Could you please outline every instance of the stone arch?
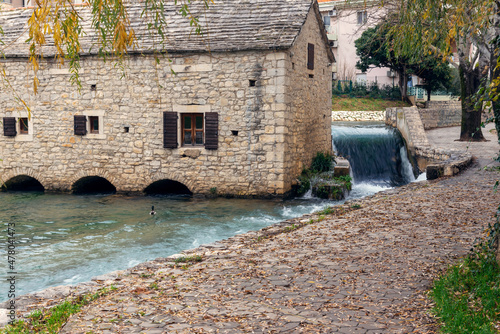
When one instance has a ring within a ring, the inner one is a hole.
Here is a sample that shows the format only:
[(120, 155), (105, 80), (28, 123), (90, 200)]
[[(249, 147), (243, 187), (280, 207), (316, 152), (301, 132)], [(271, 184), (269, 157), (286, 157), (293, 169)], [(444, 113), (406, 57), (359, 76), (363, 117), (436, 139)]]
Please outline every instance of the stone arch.
[[(40, 186), (40, 187), (44, 189), (39, 191), (44, 191), (50, 183), (41, 173), (35, 171), (30, 168), (14, 168), (12, 169), (4, 170), (0, 176), (0, 187), (4, 188), (9, 181), (14, 180), (18, 177), (17, 181), (20, 181), (21, 181), (23, 177), (26, 181), (31, 179), (36, 181)], [(34, 190), (37, 191), (39, 190)]]
[(162, 179), (152, 183), (143, 190), (146, 195), (167, 195), (171, 194), (176, 195), (192, 195), (192, 193), (187, 186), (177, 181), (172, 180), (168, 179)]
[(196, 188), (193, 180), (187, 180), (183, 178), (178, 177), (172, 174), (166, 174), (163, 173), (154, 175), (150, 180), (149, 184), (144, 188), (143, 192), (146, 194), (184, 194), (191, 195), (196, 192)]
[(69, 181), (72, 193), (77, 194), (100, 193), (104, 193), (108, 194), (112, 193), (116, 193), (117, 189), (115, 185), (118, 183), (116, 179), (112, 174), (107, 171), (103, 169), (93, 169), (89, 170), (82, 170), (75, 174)]
[(25, 191), (44, 192), (45, 190), (44, 186), (35, 178), (24, 174), (20, 174), (9, 179), (4, 183), (2, 185), (2, 189), (9, 191)]
[(86, 176), (81, 178), (71, 185), (71, 192), (74, 194), (111, 194), (116, 193), (116, 187), (110, 182), (106, 179), (102, 177), (98, 176)]

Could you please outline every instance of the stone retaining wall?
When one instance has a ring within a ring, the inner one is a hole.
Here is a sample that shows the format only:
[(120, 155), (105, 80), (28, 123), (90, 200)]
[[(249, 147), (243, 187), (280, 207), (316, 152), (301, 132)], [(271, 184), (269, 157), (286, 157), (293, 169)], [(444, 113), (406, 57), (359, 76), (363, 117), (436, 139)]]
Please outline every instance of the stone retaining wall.
[(420, 108), (419, 110), (424, 129), (429, 129), (454, 126), (459, 126), (461, 123), (461, 113), (462, 109), (461, 105), (461, 101), (425, 101), (425, 108)]
[(384, 121), (385, 111), (332, 111), (332, 121)]
[(426, 170), (427, 175), (427, 179), (431, 180), (444, 176), (451, 176), (457, 174), (469, 166), (472, 162), (472, 155), (468, 152), (464, 152), (452, 150), (445, 150), (432, 148), (428, 142), (423, 123), (417, 107), (411, 107), (407, 108), (387, 108), (385, 123), (398, 129), (406, 141), (408, 149), (417, 162), (418, 166), (420, 170)]
[[(462, 111), (461, 101), (425, 101), (425, 108), (419, 108), (420, 115), (425, 130), (436, 128), (459, 126), (461, 125)], [(482, 121), (485, 122), (488, 117), (488, 113), (484, 112), (482, 115)]]

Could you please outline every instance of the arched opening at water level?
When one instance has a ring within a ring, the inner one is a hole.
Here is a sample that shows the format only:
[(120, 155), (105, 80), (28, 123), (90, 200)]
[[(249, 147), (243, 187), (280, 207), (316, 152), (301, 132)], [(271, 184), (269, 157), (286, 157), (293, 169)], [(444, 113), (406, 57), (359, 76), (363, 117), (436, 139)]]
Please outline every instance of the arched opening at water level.
[(116, 187), (106, 179), (98, 176), (88, 176), (80, 179), (73, 184), (71, 189), (73, 194), (112, 194), (116, 193)]
[(45, 190), (43, 186), (39, 181), (34, 178), (27, 175), (19, 175), (12, 178), (7, 181), (2, 185), (1, 189), (7, 191), (23, 191), (40, 192), (44, 192)]
[(146, 195), (188, 195), (190, 196), (194, 194), (183, 184), (177, 181), (167, 179), (163, 179), (155, 182), (151, 184), (143, 190)]

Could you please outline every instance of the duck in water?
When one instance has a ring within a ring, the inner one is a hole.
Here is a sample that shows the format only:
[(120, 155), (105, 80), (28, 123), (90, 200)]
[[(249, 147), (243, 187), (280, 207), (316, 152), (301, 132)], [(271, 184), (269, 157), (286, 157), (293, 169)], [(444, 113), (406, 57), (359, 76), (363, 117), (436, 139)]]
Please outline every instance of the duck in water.
[(155, 209), (154, 211), (154, 206), (152, 206), (151, 210), (150, 215), (155, 215), (156, 213)]

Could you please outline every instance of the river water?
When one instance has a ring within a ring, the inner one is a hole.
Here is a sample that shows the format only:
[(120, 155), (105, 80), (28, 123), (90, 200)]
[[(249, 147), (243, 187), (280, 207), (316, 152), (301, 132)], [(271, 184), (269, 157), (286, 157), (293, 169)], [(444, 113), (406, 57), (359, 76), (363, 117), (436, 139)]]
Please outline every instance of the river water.
[[(252, 230), (257, 230), (275, 223), (319, 210), (336, 202), (319, 200), (311, 197), (286, 201), (231, 199), (202, 199), (187, 197), (168, 197), (162, 196), (128, 197), (117, 195), (86, 195), (48, 194), (32, 192), (0, 192), (0, 223), (3, 227), (0, 232), (0, 246), (6, 250), (8, 223), (15, 223), (16, 252), (15, 256), (16, 286), (16, 295), (37, 291), (52, 286), (74, 284), (89, 280), (93, 277), (116, 270), (125, 269), (145, 261), (167, 256), (205, 244), (210, 243)], [(371, 181), (358, 176), (354, 183), (351, 198), (362, 197), (393, 186), (391, 182)], [(0, 267), (5, 279), (0, 280), (0, 301), (7, 300), (8, 284), (7, 280), (8, 264), (7, 255), (5, 251), (0, 259)], [(153, 204), (157, 213), (153, 217), (149, 213)], [(342, 132), (334, 128), (336, 134)], [(393, 152), (400, 151), (399, 147)]]

